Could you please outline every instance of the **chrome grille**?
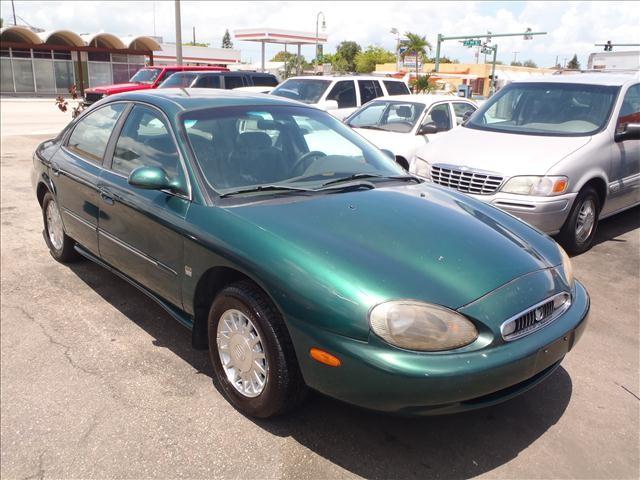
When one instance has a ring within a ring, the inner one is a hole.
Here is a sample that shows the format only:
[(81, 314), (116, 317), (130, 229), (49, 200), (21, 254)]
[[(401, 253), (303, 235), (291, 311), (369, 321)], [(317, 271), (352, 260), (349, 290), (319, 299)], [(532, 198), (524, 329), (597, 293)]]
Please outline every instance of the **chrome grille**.
[(550, 323), (567, 310), (571, 304), (571, 296), (567, 293), (561, 293), (531, 307), (524, 312), (513, 317), (502, 324), (501, 328), (501, 332), (504, 339), (510, 341), (527, 335)]
[(478, 194), (491, 194), (498, 190), (503, 180), (503, 176), (494, 175), (471, 170), (463, 170), (448, 166), (435, 164), (431, 166), (431, 178), (433, 182), (443, 186), (449, 187), (465, 193)]

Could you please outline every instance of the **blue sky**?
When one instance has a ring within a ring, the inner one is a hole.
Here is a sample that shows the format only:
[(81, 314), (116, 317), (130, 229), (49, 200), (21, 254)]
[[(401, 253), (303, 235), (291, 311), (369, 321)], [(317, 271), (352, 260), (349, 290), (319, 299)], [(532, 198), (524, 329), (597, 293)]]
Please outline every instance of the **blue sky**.
[[(382, 1), (350, 2), (211, 2), (182, 0), (182, 39), (190, 39), (192, 26), (196, 27), (197, 40), (219, 46), (225, 29), (267, 27), (314, 31), (316, 12), (323, 11), (326, 17), (329, 42), (325, 50), (332, 52), (341, 40), (354, 40), (364, 47), (371, 44), (393, 49), (396, 41), (389, 31), (394, 26), (402, 32), (410, 31), (424, 35), (435, 45), (437, 34), (454, 35), (484, 32), (518, 32), (530, 27), (535, 31), (547, 31), (548, 35), (525, 42), (521, 37), (494, 40), (499, 46), (499, 59), (506, 63), (512, 60), (516, 51), (518, 60), (532, 59), (541, 66), (553, 66), (557, 55), (560, 62), (576, 53), (584, 66), (590, 52), (601, 50), (593, 45), (608, 40), (620, 43), (640, 43), (640, 2), (398, 2)], [(156, 32), (167, 41), (175, 40), (173, 1), (119, 1), (115, 2), (67, 1), (25, 1), (15, 0), (16, 13), (30, 24), (47, 29), (64, 28), (78, 32), (107, 31), (119, 34), (153, 34), (153, 5), (156, 12)], [(456, 42), (445, 42), (442, 53), (464, 62), (475, 62), (473, 49), (464, 48)], [(235, 42), (235, 46), (241, 49), (244, 60), (259, 61), (260, 53), (259, 46), (249, 42)], [(8, 24), (11, 20), (11, 3), (2, 0), (2, 16)], [(313, 56), (313, 46), (302, 50), (307, 57)], [(274, 46), (267, 49), (268, 58), (279, 50)]]

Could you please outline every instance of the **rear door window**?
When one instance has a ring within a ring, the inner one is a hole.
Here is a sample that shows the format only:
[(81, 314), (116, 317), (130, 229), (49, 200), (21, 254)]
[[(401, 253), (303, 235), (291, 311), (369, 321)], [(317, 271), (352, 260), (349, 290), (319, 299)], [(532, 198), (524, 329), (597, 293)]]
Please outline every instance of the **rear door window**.
[(220, 75), (204, 75), (197, 79), (193, 87), (200, 88), (221, 88)]
[(238, 75), (225, 75), (224, 78), (224, 88), (227, 89), (232, 89), (242, 87), (244, 86), (243, 80), (242, 76)]
[(118, 119), (125, 107), (124, 103), (117, 103), (100, 108), (90, 113), (79, 120), (67, 142), (67, 149), (80, 156), (95, 163), (101, 164), (102, 162), (105, 150), (113, 129)]
[(464, 115), (468, 112), (475, 112), (476, 107), (470, 104), (462, 102), (455, 102), (452, 104), (454, 111), (457, 125), (461, 124), (464, 118)]
[(439, 131), (446, 131), (452, 128), (451, 120), (451, 116), (449, 107), (450, 106), (446, 103), (434, 105), (425, 117), (422, 124), (425, 125), (435, 125)]
[(383, 93), (378, 82), (374, 80), (358, 80), (359, 92), (360, 92), (361, 106), (376, 98), (383, 95)]
[(354, 81), (350, 80), (346, 81), (340, 81), (336, 83), (327, 97), (327, 100), (335, 100), (338, 104), (338, 108), (348, 108), (357, 106), (356, 93)]
[(385, 80), (383, 82), (386, 89), (389, 95), (400, 95), (411, 94), (407, 86), (404, 82), (398, 81)]
[(266, 76), (252, 76), (253, 84), (253, 85), (258, 86), (277, 86), (278, 84), (277, 79), (272, 76), (268, 76), (264, 75)]

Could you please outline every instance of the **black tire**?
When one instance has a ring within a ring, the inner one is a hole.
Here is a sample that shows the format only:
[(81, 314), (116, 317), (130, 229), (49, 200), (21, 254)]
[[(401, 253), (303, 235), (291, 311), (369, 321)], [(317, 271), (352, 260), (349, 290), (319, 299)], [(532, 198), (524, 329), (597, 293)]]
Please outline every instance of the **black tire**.
[[(558, 240), (568, 253), (572, 255), (578, 255), (590, 249), (593, 243), (596, 233), (601, 206), (599, 197), (594, 187), (588, 186), (581, 190), (575, 200), (569, 215), (558, 236)], [(586, 237), (581, 237), (578, 233), (578, 224), (581, 213), (585, 208), (589, 209), (589, 205), (593, 210), (593, 225), (589, 233)]]
[(50, 231), (50, 227), (47, 216), (47, 209), (49, 204), (53, 202), (53, 206), (57, 209), (59, 214), (59, 208), (53, 195), (48, 191), (43, 198), (42, 207), (43, 220), (45, 229), (44, 234), (45, 240), (50, 252), (54, 259), (62, 263), (67, 263), (79, 260), (81, 257), (74, 248), (76, 242), (65, 233), (60, 220), (60, 227), (62, 232), (61, 243), (59, 246), (54, 245), (51, 239)]
[[(214, 380), (229, 402), (242, 413), (248, 416), (263, 418), (273, 417), (285, 413), (301, 403), (305, 396), (307, 389), (299, 369), (292, 342), (280, 313), (265, 293), (250, 281), (240, 281), (225, 288), (216, 296), (211, 306), (208, 319), (209, 352), (214, 372)], [(249, 397), (241, 393), (228, 378), (219, 355), (217, 338), (218, 326), (222, 315), (229, 310), (238, 310), (250, 320), (259, 335), (268, 367), (263, 389), (257, 396)]]

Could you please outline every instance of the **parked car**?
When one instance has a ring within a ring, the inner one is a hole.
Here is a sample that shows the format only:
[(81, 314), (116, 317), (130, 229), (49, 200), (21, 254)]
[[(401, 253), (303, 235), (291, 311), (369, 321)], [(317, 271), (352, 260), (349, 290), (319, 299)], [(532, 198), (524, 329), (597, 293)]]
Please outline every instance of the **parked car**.
[(254, 93), (269, 94), (274, 88), (275, 87), (267, 86), (248, 86), (246, 87), (242, 87), (234, 88), (233, 91), (240, 92), (250, 93)]
[(454, 127), (461, 124), (465, 116), (474, 112), (478, 107), (471, 101), (449, 95), (427, 95), (422, 94), (378, 98), (366, 104), (345, 119), (346, 123), (379, 148), (391, 151), (399, 164), (408, 170), (417, 150), (433, 139), (434, 134), (451, 130)]
[(84, 95), (84, 104), (88, 106), (106, 96), (126, 92), (153, 89), (158, 88), (161, 83), (177, 72), (196, 70), (200, 71), (204, 70), (220, 72), (229, 70), (225, 67), (211, 66), (212, 67), (198, 66), (177, 66), (156, 66), (146, 67), (139, 70), (133, 75), (128, 83), (100, 86), (86, 89)]
[(387, 77), (361, 76), (315, 76), (311, 77), (291, 77), (276, 87), (270, 94), (300, 101), (328, 111), (339, 119), (343, 119), (352, 113), (360, 106), (378, 97), (410, 94), (409, 86), (401, 80)]
[[(106, 98), (81, 114), (54, 139), (44, 142), (35, 151), (33, 179), (44, 222), (46, 242), (54, 259), (67, 263), (81, 255), (105, 267), (150, 296), (191, 331), (194, 347), (209, 349), (216, 383), (229, 401), (244, 414), (260, 417), (277, 415), (300, 403), (307, 388), (368, 408), (411, 414), (429, 414), (468, 410), (502, 401), (524, 392), (550, 375), (583, 333), (590, 304), (586, 290), (573, 276), (569, 258), (553, 240), (505, 213), (472, 198), (408, 175), (392, 160), (334, 117), (316, 108), (273, 96), (245, 95), (213, 89), (164, 89), (151, 92), (133, 92)], [(319, 129), (328, 141), (312, 150), (305, 140)], [(352, 147), (348, 155), (343, 153), (345, 142)]]
[(420, 150), (410, 170), (441, 185), (454, 188), (510, 212), (546, 232), (555, 235), (570, 253), (576, 254), (586, 251), (593, 244), (598, 220), (640, 204), (640, 73), (632, 75), (597, 73), (542, 77), (520, 82), (513, 82), (502, 89), (475, 113), (465, 125)]
[(203, 88), (232, 89), (248, 87), (263, 87), (272, 88), (278, 84), (278, 80), (273, 74), (258, 72), (239, 71), (229, 72), (206, 72), (195, 71), (193, 72), (183, 72), (174, 74), (162, 83), (158, 88)]

